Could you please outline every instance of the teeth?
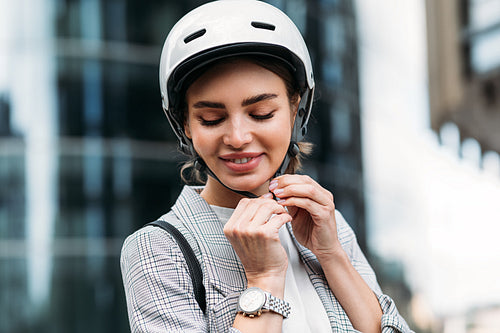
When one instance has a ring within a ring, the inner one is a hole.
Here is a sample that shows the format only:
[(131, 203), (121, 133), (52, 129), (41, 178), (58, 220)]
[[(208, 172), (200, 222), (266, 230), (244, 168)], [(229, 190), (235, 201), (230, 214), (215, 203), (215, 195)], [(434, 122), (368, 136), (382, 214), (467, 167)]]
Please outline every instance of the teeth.
[(246, 163), (252, 159), (250, 158), (242, 158), (240, 159), (236, 159), (232, 160), (232, 162), (238, 164), (242, 164)]

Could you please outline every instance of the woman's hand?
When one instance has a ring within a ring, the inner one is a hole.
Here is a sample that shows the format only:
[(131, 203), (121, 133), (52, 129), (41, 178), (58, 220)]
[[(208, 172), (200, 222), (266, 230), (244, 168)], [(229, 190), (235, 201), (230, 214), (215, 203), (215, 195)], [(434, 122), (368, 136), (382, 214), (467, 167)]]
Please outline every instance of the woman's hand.
[(249, 199), (245, 198), (240, 201), (231, 217), (224, 227), (224, 233), (232, 245), (244, 266), (249, 286), (259, 286), (266, 288), (266, 284), (281, 281), (284, 287), (284, 280), (288, 263), (286, 253), (280, 242), (279, 235), (279, 231), (280, 227), (292, 219), (285, 209), (275, 201), (266, 197), (254, 199)]
[(311, 250), (317, 257), (321, 261), (328, 258), (342, 250), (337, 234), (335, 215), (335, 208), (333, 195), (308, 176), (300, 175), (283, 175), (271, 181), (270, 186), (270, 190), (279, 199), (278, 203), (288, 208), (288, 212), (293, 217), (292, 224), (295, 237), (301, 244)]
[(308, 176), (296, 175), (283, 175), (270, 182), (270, 190), (281, 200), (277, 202), (286, 207), (293, 218), (292, 225), (295, 236), (300, 243), (312, 251), (320, 262), (329, 285), (356, 329), (363, 332), (380, 332), (380, 325), (382, 314), (379, 302), (373, 292), (352, 265), (349, 258), (342, 248), (338, 239), (335, 216), (335, 207), (332, 194), (323, 188)]

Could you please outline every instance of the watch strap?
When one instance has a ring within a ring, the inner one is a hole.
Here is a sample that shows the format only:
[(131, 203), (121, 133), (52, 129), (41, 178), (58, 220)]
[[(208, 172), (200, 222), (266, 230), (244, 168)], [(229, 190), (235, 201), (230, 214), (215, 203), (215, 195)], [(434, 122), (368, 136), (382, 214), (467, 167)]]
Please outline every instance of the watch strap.
[(272, 295), (268, 292), (265, 292), (266, 296), (266, 301), (263, 307), (263, 309), (271, 311), (277, 313), (281, 315), (286, 319), (290, 314), (290, 312), (291, 308), (289, 303), (284, 300), (283, 300)]

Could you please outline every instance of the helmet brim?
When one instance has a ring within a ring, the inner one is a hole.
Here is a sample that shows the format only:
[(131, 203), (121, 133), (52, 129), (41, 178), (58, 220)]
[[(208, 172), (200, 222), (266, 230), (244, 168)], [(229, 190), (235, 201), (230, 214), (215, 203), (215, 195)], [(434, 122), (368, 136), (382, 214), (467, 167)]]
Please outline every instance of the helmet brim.
[(172, 73), (167, 83), (167, 89), (172, 108), (177, 109), (185, 97), (185, 93), (188, 87), (206, 70), (213, 64), (223, 59), (239, 56), (255, 56), (272, 58), (277, 59), (283, 63), (290, 71), (302, 91), (307, 88), (307, 83), (305, 70), (301, 60), (287, 49), (281, 46), (262, 43), (249, 43), (247, 42), (220, 46), (194, 55), (180, 63)]

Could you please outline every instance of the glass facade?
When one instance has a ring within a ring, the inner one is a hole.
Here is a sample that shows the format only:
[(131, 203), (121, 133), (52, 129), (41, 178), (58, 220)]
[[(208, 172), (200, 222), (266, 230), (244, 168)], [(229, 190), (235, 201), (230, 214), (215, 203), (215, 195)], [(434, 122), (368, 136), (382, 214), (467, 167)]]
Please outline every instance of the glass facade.
[[(0, 307), (3, 314), (0, 323), (0, 332), (123, 332), (129, 329), (119, 265), (119, 253), (124, 238), (139, 227), (165, 213), (174, 201), (182, 186), (179, 175), (181, 157), (176, 148), (176, 140), (162, 112), (158, 83), (158, 62), (163, 41), (168, 31), (179, 17), (205, 1), (150, 1), (146, 3), (135, 0), (25, 0), (0, 2)], [(301, 29), (311, 49), (318, 85), (318, 94), (308, 138), (315, 144), (315, 151), (305, 170), (335, 194), (336, 204), (357, 231), (361, 245), (365, 248), (363, 185), (361, 159), (355, 18), (352, 1), (347, 0), (284, 0), (269, 2), (285, 10)]]
[(470, 49), (470, 65), (473, 71), (480, 74), (483, 74), (496, 69), (500, 67), (500, 2), (495, 0), (466, 0), (464, 24), (465, 22), (465, 30)]
[(495, 0), (467, 0), (460, 2), (460, 23), (462, 31), (462, 50), (464, 54), (465, 61), (465, 73), (469, 75), (488, 76), (489, 73), (494, 72), (500, 67), (500, 32), (500, 2)]
[(313, 114), (309, 134), (315, 148), (309, 173), (315, 175), (322, 185), (334, 193), (336, 205), (343, 213), (355, 231), (362, 248), (366, 250), (365, 223), (365, 213), (363, 195), (363, 178), (361, 158), (360, 121), (357, 36), (354, 2), (350, 1), (307, 1), (307, 22), (305, 37), (310, 46), (316, 73), (317, 89), (316, 102)]

